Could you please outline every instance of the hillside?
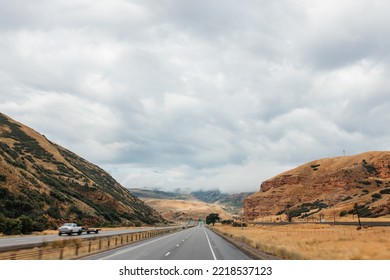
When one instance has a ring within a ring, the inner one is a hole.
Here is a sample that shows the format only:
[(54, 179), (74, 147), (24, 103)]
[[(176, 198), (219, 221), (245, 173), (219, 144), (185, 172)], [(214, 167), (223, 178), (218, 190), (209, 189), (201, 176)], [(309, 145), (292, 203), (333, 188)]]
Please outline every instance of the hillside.
[(220, 214), (221, 219), (231, 219), (235, 215), (240, 215), (242, 208), (244, 198), (254, 193), (227, 194), (222, 193), (218, 190), (206, 191), (196, 191), (185, 194), (178, 192), (168, 192), (157, 190), (140, 189), (129, 189), (133, 194), (161, 213), (164, 218), (171, 221), (182, 221), (182, 220), (204, 218), (209, 214), (214, 212)]
[(127, 189), (135, 196), (139, 198), (145, 198), (164, 199), (168, 199), (187, 200), (191, 200), (195, 198), (191, 195), (178, 193), (179, 192), (171, 192), (161, 191), (157, 189), (151, 190), (148, 189), (132, 188)]
[(255, 193), (253, 192), (246, 192), (236, 193), (232, 194), (222, 193), (218, 190), (214, 190), (210, 191), (195, 191), (190, 193), (197, 199), (204, 202), (218, 204), (224, 207), (228, 211), (237, 215), (242, 209), (245, 198)]
[(232, 214), (226, 211), (221, 205), (213, 204), (209, 204), (201, 201), (193, 200), (167, 199), (161, 199), (143, 198), (144, 202), (155, 209), (167, 220), (174, 222), (178, 222), (202, 219), (205, 220), (207, 216), (211, 213), (218, 213), (222, 220), (228, 219), (232, 219)]
[(0, 206), (2, 210), (0, 214), (0, 224), (11, 223), (20, 223), (21, 219), (33, 224), (34, 230), (40, 230), (48, 228), (55, 228), (64, 221), (74, 221), (89, 225), (130, 225), (153, 224), (164, 222), (162, 218), (156, 211), (134, 196), (117, 182), (106, 172), (97, 166), (83, 159), (72, 152), (56, 144), (49, 141), (46, 137), (0, 113)]
[(355, 210), (355, 204), (358, 204), (359, 214), (364, 217), (376, 217), (388, 215), (390, 210), (390, 151), (374, 151), (356, 155), (322, 159), (310, 162), (276, 176), (262, 183), (259, 191), (244, 201), (244, 213), (248, 220), (261, 220), (267, 217), (274, 220), (299, 219), (318, 219), (324, 215), (327, 219), (346, 218), (352, 220)]

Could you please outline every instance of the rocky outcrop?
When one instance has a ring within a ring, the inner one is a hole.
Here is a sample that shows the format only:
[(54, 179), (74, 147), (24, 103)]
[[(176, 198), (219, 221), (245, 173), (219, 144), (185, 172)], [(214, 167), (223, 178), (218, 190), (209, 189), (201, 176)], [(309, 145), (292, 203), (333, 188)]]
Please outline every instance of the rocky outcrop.
[(386, 214), (385, 210), (378, 211), (389, 201), (390, 177), (390, 151), (377, 151), (363, 153), (358, 155), (329, 158), (313, 161), (278, 175), (262, 183), (258, 192), (244, 200), (244, 215), (251, 220), (272, 216), (279, 219), (293, 216), (295, 218), (305, 218), (330, 207), (335, 208), (349, 210), (353, 209), (354, 203), (364, 205), (370, 210), (371, 216)]

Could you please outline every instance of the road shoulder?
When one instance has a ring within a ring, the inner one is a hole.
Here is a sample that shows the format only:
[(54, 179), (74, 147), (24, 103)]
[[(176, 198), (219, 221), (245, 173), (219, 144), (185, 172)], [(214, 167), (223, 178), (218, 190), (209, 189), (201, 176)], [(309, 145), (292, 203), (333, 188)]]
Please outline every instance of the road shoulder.
[(280, 260), (282, 259), (278, 257), (273, 255), (268, 254), (249, 245), (243, 242), (232, 238), (222, 234), (211, 227), (208, 227), (211, 231), (218, 235), (231, 244), (246, 254), (250, 257), (255, 260)]

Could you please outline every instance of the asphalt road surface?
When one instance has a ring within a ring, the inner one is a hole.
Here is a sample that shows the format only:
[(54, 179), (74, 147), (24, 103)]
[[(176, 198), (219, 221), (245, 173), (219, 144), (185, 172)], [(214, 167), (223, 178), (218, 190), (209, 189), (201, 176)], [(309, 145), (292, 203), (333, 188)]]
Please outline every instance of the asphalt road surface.
[[(58, 234), (42, 235), (31, 235), (12, 237), (8, 237), (0, 238), (0, 250), (5, 248), (18, 246), (21, 247), (27, 246), (33, 244), (39, 244), (49, 242), (66, 239), (79, 238), (90, 238), (95, 237), (95, 233), (88, 234), (84, 233), (81, 235), (74, 234), (71, 236), (66, 235), (58, 236)], [(120, 234), (136, 232), (140, 232), (148, 230), (157, 229), (161, 228), (150, 227), (152, 228), (129, 229), (121, 230), (104, 230), (99, 232), (96, 236), (106, 236)]]
[(248, 260), (250, 258), (219, 236), (201, 225), (171, 234), (156, 237), (139, 242), (123, 247), (84, 258), (90, 260)]

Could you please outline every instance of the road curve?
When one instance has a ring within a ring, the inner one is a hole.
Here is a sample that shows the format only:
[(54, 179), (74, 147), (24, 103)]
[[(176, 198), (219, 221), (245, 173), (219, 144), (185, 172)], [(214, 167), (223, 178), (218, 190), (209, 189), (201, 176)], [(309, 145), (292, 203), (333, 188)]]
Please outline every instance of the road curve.
[(250, 258), (227, 242), (222, 238), (205, 227), (200, 225), (182, 231), (149, 239), (116, 249), (91, 256), (83, 258), (89, 260), (248, 260)]

